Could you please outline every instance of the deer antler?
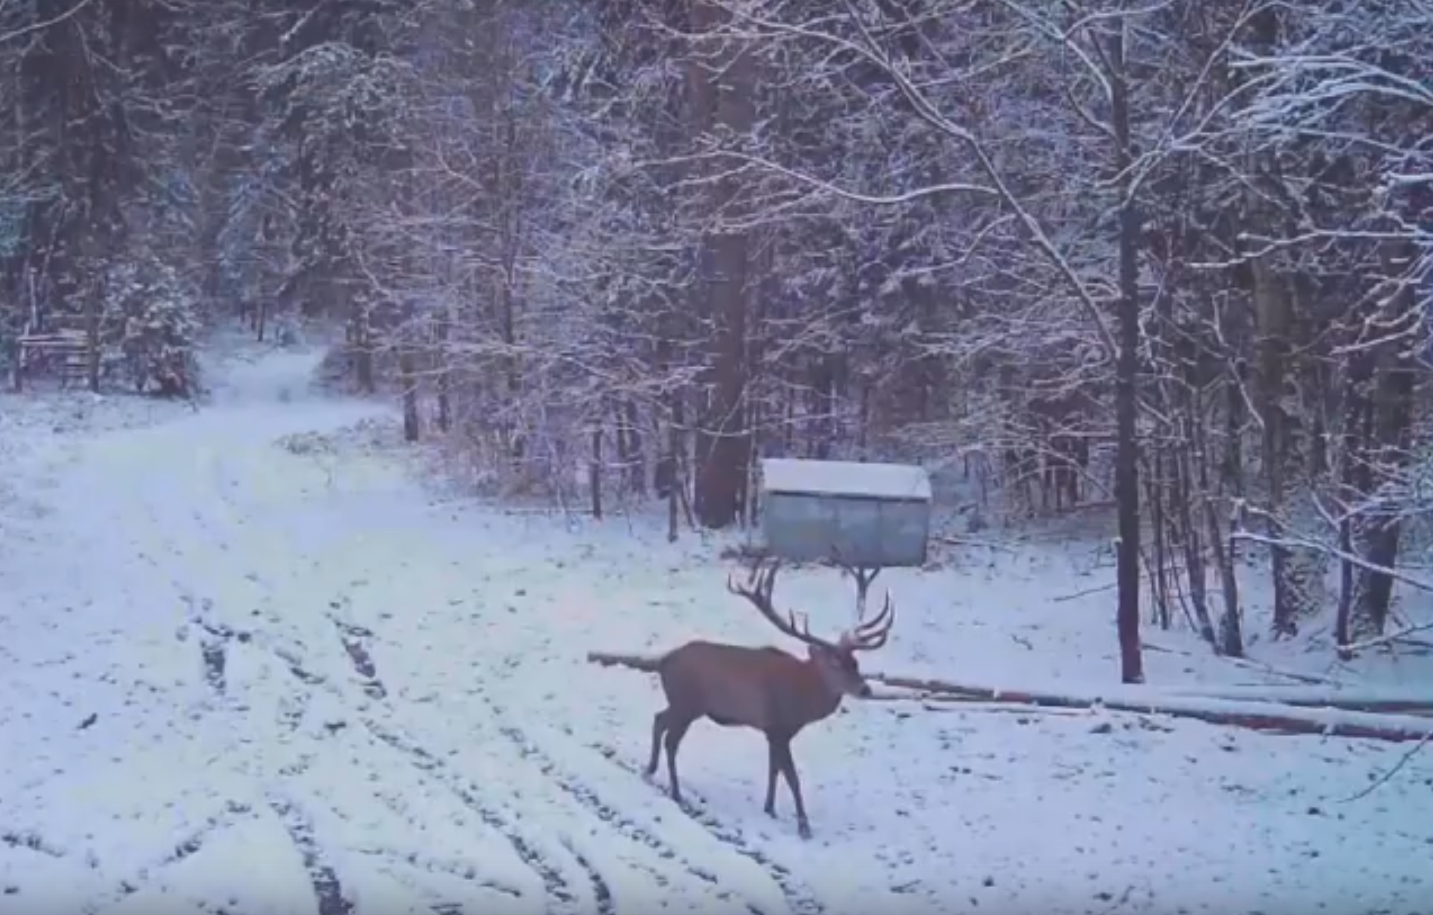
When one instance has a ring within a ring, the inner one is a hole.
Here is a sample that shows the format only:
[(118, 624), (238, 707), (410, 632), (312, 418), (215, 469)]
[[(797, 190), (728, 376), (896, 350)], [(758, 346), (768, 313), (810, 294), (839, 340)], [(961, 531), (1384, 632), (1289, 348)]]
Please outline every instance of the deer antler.
[(729, 592), (742, 597), (755, 606), (768, 621), (785, 634), (804, 643), (832, 647), (831, 643), (810, 633), (807, 619), (803, 613), (799, 625), (795, 613), (788, 612), (783, 616), (774, 606), (772, 599), (776, 575), (780, 565), (779, 559), (768, 562), (760, 561), (751, 567), (747, 585), (738, 585), (730, 575), (726, 586)]
[(881, 611), (873, 618), (859, 623), (840, 637), (840, 644), (852, 651), (868, 651), (878, 649), (886, 643), (895, 619), (895, 606), (888, 591), (884, 599)]

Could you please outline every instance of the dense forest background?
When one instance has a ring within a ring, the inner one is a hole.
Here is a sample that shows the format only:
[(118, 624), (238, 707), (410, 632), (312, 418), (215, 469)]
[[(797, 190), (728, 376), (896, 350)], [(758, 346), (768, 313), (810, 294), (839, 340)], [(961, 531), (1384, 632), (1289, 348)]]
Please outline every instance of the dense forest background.
[(1138, 680), (1141, 581), (1155, 621), (1192, 624), (1218, 652), (1243, 652), (1237, 555), (1251, 539), (1268, 554), (1277, 636), (1328, 609), (1343, 646), (1388, 633), (1394, 582), (1429, 509), (1427, 363), (1433, 255), (1433, 2), (841, 0), (818, 4), (732, 0), (0, 0), (0, 352), (12, 363), (23, 334), (71, 326), (93, 342), (89, 383), (198, 389), (192, 350), (208, 325), (242, 316), (258, 336), (284, 334), (300, 319), (341, 321), (347, 333), (329, 368), (353, 389), (401, 397), (408, 438), (441, 441), (475, 486), (510, 495), (576, 492), (599, 515), (612, 503), (666, 497), (673, 521), (719, 530), (751, 518), (755, 457), (780, 455), (917, 461), (978, 482), (968, 521), (1115, 508), (1125, 679)]

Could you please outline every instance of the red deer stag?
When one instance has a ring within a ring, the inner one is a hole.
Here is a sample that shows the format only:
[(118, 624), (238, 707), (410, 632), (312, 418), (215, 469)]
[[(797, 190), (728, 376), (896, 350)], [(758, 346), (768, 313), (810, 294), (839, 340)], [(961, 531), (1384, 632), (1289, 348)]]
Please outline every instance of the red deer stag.
[(861, 674), (855, 653), (883, 647), (894, 620), (894, 607), (888, 594), (880, 614), (844, 632), (834, 644), (810, 634), (804, 615), (799, 627), (794, 613), (780, 614), (771, 601), (779, 563), (753, 566), (745, 587), (728, 578), (727, 590), (748, 600), (781, 632), (806, 644), (809, 654), (805, 661), (775, 647), (753, 648), (698, 640), (680, 646), (663, 657), (657, 669), (668, 706), (654, 716), (651, 753), (647, 774), (655, 775), (662, 745), (666, 748), (671, 797), (682, 802), (676, 762), (679, 747), (691, 724), (704, 717), (723, 727), (749, 727), (764, 733), (768, 742), (768, 778), (764, 812), (774, 817), (777, 772), (783, 773), (793, 797), (801, 838), (812, 836), (789, 743), (802, 729), (835, 713), (844, 696), (869, 697), (872, 690)]

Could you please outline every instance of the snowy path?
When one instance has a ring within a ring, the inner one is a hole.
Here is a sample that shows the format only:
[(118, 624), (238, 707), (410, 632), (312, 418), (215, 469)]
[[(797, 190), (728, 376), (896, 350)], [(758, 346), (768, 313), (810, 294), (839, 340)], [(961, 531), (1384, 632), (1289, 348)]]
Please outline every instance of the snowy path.
[[(604, 539), (545, 519), (433, 505), (389, 454), (330, 453), (313, 433), (338, 434), (388, 413), (377, 406), (305, 396), (315, 356), (279, 354), (233, 370), (213, 406), (148, 428), (112, 431), (52, 448), (25, 466), (50, 484), (30, 498), (44, 507), (0, 551), (0, 912), (315, 912), (632, 913), (654, 909), (778, 914), (1040, 909), (1056, 912), (1265, 911), (1306, 906), (1411, 913), (1431, 894), (1433, 768), (1419, 761), (1378, 796), (1340, 806), (1399, 751), (1378, 745), (1267, 737), (1194, 724), (1101, 716), (926, 713), (868, 705), (836, 716), (797, 745), (818, 839), (803, 844), (787, 819), (771, 821), (758, 811), (765, 755), (756, 736), (698, 727), (682, 765), (694, 808), (683, 812), (637, 773), (658, 697), (649, 678), (582, 665), (587, 647), (652, 648), (694, 635), (770, 638), (719, 593), (722, 572), (696, 544), (671, 547), (627, 527)], [(908, 627), (949, 618), (951, 581), (894, 576)], [(792, 574), (790, 591), (814, 608), (840, 585)], [(937, 641), (906, 630), (903, 668)], [(1029, 653), (998, 659), (986, 651), (969, 653), (980, 664), (1032, 664)]]
[[(10, 898), (53, 894), (56, 884), (43, 869), (82, 854), (90, 865), (79, 875), (64, 867), (73, 903), (149, 910), (165, 896), (247, 912), (278, 910), (286, 903), (248, 876), (184, 867), (188, 859), (227, 859), (244, 842), (244, 866), (306, 877), (323, 915), (359, 908), (425, 912), (460, 900), (482, 911), (589, 912), (660, 901), (691, 909), (780, 911), (781, 893), (748, 870), (734, 883), (718, 871), (742, 864), (694, 825), (681, 832), (685, 847), (633, 825), (616, 825), (601, 800), (543, 764), (541, 747), (484, 696), (483, 680), (501, 673), (474, 663), (468, 697), (443, 696), (448, 671), (427, 657), (444, 649), (441, 640), (419, 641), (429, 614), (479, 610), (418, 605), (367, 607), (354, 598), (372, 578), (399, 573), (413, 581), (461, 576), (460, 552), (400, 542), (404, 520), (424, 521), (426, 506), (397, 474), (371, 467), (363, 501), (348, 500), (319, 461), (277, 451), (272, 440), (296, 432), (338, 430), (375, 411), (362, 405), (278, 404), (278, 391), (302, 391), (312, 358), (287, 358), (288, 381), (263, 374), (222, 395), (217, 408), (159, 428), (109, 435), (69, 475), (51, 530), (70, 533), (69, 547), (46, 550), (55, 566), (29, 569), (30, 593), (11, 594), (7, 648), (7, 736), (66, 721), (74, 733), (6, 752), (7, 783), (24, 793), (4, 799), (6, 842), (36, 852), (41, 865), (10, 874)], [(391, 568), (372, 564), (381, 553), (353, 542), (369, 531), (392, 540)], [(442, 700), (467, 706), (460, 723), (444, 713)], [(414, 660), (379, 669), (375, 656)]]
[[(434, 514), (396, 468), (287, 453), (274, 440), (299, 433), (336, 431), (381, 412), (373, 407), (302, 399), (312, 357), (280, 356), (234, 378), (213, 409), (156, 428), (108, 434), (67, 473), (47, 529), (70, 539), (25, 559), (48, 564), (7, 570), (4, 797), (0, 824), (9, 852), (28, 851), (24, 868), (6, 867), (6, 900), (140, 911), (178, 902), (250, 913), (291, 907), (296, 893), (311, 892), (322, 915), (359, 910), (550, 912), (607, 912), (659, 904), (680, 910), (782, 912), (789, 907), (777, 876), (683, 816), (657, 823), (628, 812), (621, 799), (654, 789), (615, 771), (598, 792), (577, 770), (589, 751), (541, 724), (507, 712), (488, 689), (518, 645), (453, 647), (452, 634), (481, 643), (484, 613), (508, 611), (484, 602), (464, 579), (466, 545), (427, 537)], [(365, 600), (364, 591), (387, 575), (421, 586), (424, 600)], [(261, 867), (266, 879), (286, 871), (294, 888), (284, 895), (254, 880)], [(432, 601), (446, 583), (468, 600)]]

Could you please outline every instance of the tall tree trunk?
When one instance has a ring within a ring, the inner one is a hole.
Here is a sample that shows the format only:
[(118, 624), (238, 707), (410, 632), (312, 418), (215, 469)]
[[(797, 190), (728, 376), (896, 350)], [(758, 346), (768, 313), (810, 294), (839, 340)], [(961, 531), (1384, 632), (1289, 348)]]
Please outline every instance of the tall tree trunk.
[(1111, 114), (1115, 137), (1115, 165), (1120, 195), (1119, 222), (1119, 258), (1118, 345), (1115, 405), (1117, 444), (1115, 476), (1115, 495), (1118, 507), (1117, 585), (1118, 589), (1117, 624), (1122, 682), (1132, 684), (1144, 682), (1140, 636), (1140, 530), (1137, 378), (1139, 365), (1140, 313), (1138, 262), (1141, 224), (1132, 187), (1131, 119), (1125, 61), (1124, 21), (1119, 21), (1109, 41)]
[(418, 442), (421, 436), (421, 424), (418, 393), (418, 380), (413, 348), (406, 335), (411, 331), (407, 326), (400, 330), (400, 337), (398, 341), (398, 378), (402, 391), (402, 406), (404, 437), (408, 443)]
[(433, 353), (437, 366), (436, 393), (437, 413), (436, 421), (440, 431), (445, 434), (450, 431), (452, 423), (452, 369), (449, 358), (448, 341), (455, 305), (450, 302), (437, 323), (437, 337)]
[[(1316, 603), (1323, 568), (1312, 551), (1283, 545), (1294, 526), (1294, 514), (1304, 515), (1308, 493), (1303, 472), (1307, 464), (1298, 460), (1293, 437), (1295, 418), (1289, 411), (1288, 377), (1298, 367), (1289, 365), (1296, 317), (1291, 282), (1276, 262), (1279, 252), (1259, 252), (1249, 259), (1257, 337), (1255, 401), (1262, 429), (1262, 461), (1267, 492), (1265, 527), (1269, 539), (1273, 595), (1272, 632), (1276, 638), (1297, 634), (1299, 618), (1310, 615)], [(1277, 161), (1267, 151), (1250, 148), (1246, 155), (1250, 185), (1245, 195), (1245, 219), (1251, 232), (1269, 238), (1281, 237), (1281, 215), (1274, 201), (1282, 182)], [(1278, 37), (1277, 11), (1271, 6), (1250, 18), (1251, 42), (1258, 47), (1273, 50)]]
[[(1358, 590), (1363, 581), (1359, 567), (1353, 560), (1361, 531), (1356, 529), (1360, 522), (1350, 509), (1372, 491), (1373, 479), (1370, 456), (1373, 427), (1373, 399), (1371, 395), (1377, 354), (1356, 332), (1345, 364), (1344, 411), (1341, 447), (1340, 502), (1350, 507), (1342, 510), (1339, 528), (1339, 546), (1346, 553), (1340, 564), (1340, 586), (1335, 623), (1335, 641), (1339, 646), (1351, 642), (1354, 605), (1359, 600)], [(1354, 324), (1361, 329), (1371, 326), (1372, 322), (1355, 320)]]
[[(708, 453), (698, 466), (697, 520), (705, 527), (718, 530), (738, 522), (750, 448), (745, 419), (746, 362), (745, 357), (748, 239), (746, 228), (728, 223), (741, 218), (743, 181), (731, 175), (713, 181), (707, 234), (704, 241), (710, 273), (707, 279), (714, 332), (711, 351), (712, 383), (703, 426), (711, 437)], [(693, 82), (699, 101), (715, 100), (715, 124), (730, 137), (745, 138), (750, 134), (755, 120), (754, 98), (755, 62), (744, 42), (722, 35), (712, 66), (720, 78), (714, 86), (709, 73), (699, 72)], [(711, 0), (696, 0), (694, 33), (708, 36), (723, 25), (728, 15)], [(697, 52), (689, 66), (704, 72), (708, 55)]]
[(1270, 254), (1252, 258), (1251, 266), (1254, 279), (1254, 300), (1259, 339), (1257, 400), (1262, 428), (1262, 455), (1267, 494), (1266, 534), (1273, 542), (1270, 547), (1273, 583), (1273, 632), (1276, 637), (1295, 635), (1297, 630), (1294, 596), (1290, 587), (1291, 549), (1279, 543), (1285, 536), (1286, 488), (1285, 483), (1288, 455), (1285, 408), (1283, 404), (1284, 372), (1289, 328), (1288, 301), (1280, 279), (1269, 262)]
[(1395, 488), (1409, 465), (1412, 434), (1413, 402), (1418, 368), (1415, 347), (1409, 342), (1422, 319), (1410, 267), (1417, 254), (1411, 242), (1387, 242), (1382, 253), (1385, 275), (1396, 277), (1396, 287), (1384, 306), (1385, 315), (1374, 324), (1382, 329), (1384, 340), (1380, 343), (1378, 373), (1373, 392), (1373, 450), (1369, 456), (1372, 472), (1372, 487), (1362, 495), (1365, 502), (1371, 504), (1370, 516), (1363, 520), (1363, 557), (1368, 565), (1359, 569), (1359, 583), (1351, 617), (1351, 636), (1356, 640), (1383, 634), (1390, 611), (1394, 580), (1385, 570), (1395, 568), (1398, 558), (1402, 528), (1400, 512), (1376, 491), (1383, 488)]
[(594, 519), (601, 520), (603, 516), (602, 483), (603, 453), (603, 432), (600, 423), (590, 433), (589, 488), (591, 512)]

